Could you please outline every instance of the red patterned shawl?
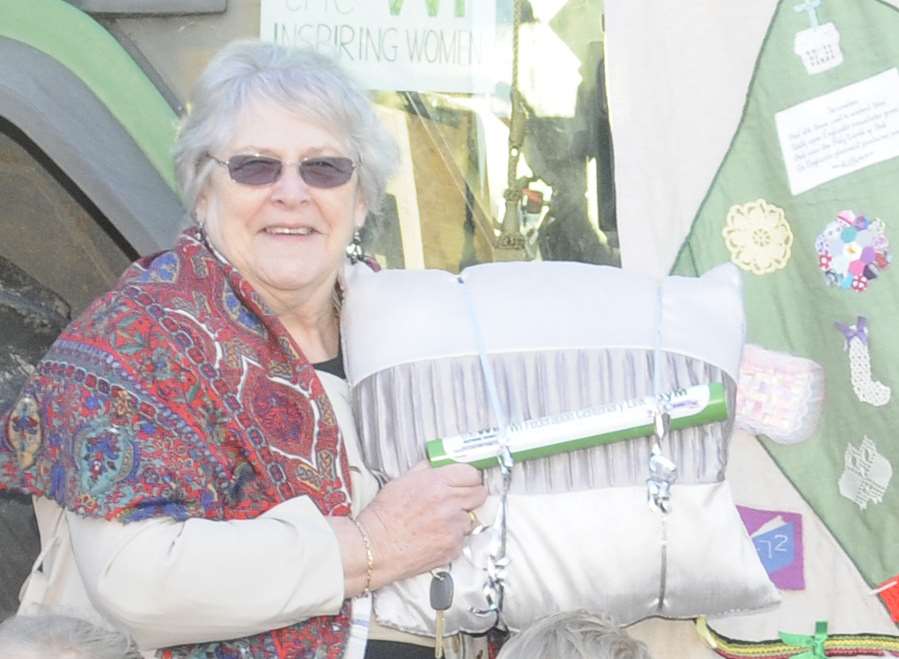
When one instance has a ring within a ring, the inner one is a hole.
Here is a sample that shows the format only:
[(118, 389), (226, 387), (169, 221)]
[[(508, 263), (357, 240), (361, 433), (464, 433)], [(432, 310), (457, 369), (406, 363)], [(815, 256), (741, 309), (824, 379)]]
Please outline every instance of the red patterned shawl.
[[(346, 453), (331, 405), (314, 370), (278, 320), (240, 273), (214, 256), (195, 229), (183, 233), (173, 250), (139, 260), (124, 273), (114, 290), (95, 301), (54, 343), (6, 418), (0, 438), (0, 487), (52, 498), (62, 506), (83, 515), (127, 522), (160, 516), (222, 520), (254, 518), (279, 503), (296, 496), (309, 496), (326, 516), (350, 514), (350, 481)], [(341, 657), (348, 633), (348, 603), (338, 615), (316, 618), (267, 634), (232, 641), (167, 650), (164, 657)], [(271, 446), (303, 459), (287, 459)]]

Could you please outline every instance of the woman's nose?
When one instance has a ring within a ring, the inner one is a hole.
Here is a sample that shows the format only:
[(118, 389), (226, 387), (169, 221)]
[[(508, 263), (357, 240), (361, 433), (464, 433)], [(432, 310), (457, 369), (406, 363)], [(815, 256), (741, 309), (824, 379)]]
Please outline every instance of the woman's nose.
[(301, 203), (309, 200), (311, 196), (310, 186), (304, 181), (300, 175), (298, 163), (284, 164), (280, 177), (273, 185), (272, 194), (273, 200), (287, 204)]

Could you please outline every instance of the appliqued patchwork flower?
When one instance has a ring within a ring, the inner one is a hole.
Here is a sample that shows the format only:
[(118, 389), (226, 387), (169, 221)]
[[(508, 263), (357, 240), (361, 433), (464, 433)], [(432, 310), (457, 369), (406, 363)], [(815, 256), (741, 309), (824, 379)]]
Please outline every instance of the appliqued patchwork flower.
[(819, 267), (824, 273), (828, 285), (858, 292), (864, 292), (873, 280), (890, 264), (889, 242), (886, 236), (885, 226), (882, 220), (876, 218), (872, 220), (863, 215), (856, 215), (852, 210), (845, 210), (838, 213), (837, 218), (828, 224), (816, 240), (816, 245)]
[(785, 267), (790, 258), (793, 235), (782, 209), (761, 199), (744, 204), (732, 206), (727, 216), (725, 226), (722, 232), (727, 247), (731, 254), (731, 260), (741, 268), (757, 275), (767, 274)]

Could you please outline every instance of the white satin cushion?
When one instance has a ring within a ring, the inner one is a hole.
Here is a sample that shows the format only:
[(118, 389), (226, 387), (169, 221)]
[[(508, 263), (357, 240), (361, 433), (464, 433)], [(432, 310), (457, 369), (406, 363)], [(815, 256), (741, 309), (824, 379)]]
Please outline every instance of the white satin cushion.
[[(356, 267), (346, 274), (342, 327), (344, 358), (366, 465), (392, 478), (424, 456), (424, 441), (450, 433), (481, 429), (495, 422), (478, 363), (478, 343), (469, 298), (489, 357), (496, 368), (500, 402), (511, 420), (652, 394), (657, 345), (662, 349), (662, 386), (669, 388), (715, 379), (726, 384), (732, 411), (744, 337), (740, 273), (729, 263), (699, 278), (673, 277), (658, 279), (601, 266), (558, 262), (486, 264), (467, 269), (459, 277), (441, 271), (370, 271)], [(683, 469), (672, 496), (672, 511), (667, 517), (647, 508), (644, 480), (649, 441), (643, 438), (546, 459), (557, 462), (552, 470), (516, 464), (510, 508), (509, 567), (503, 623), (516, 630), (553, 611), (577, 608), (606, 611), (625, 624), (653, 615), (678, 618), (756, 610), (779, 602), (736, 511), (723, 478), (733, 418), (723, 423), (672, 433), (663, 448)], [(447, 614), (446, 631), (485, 632), (496, 620), (470, 612), (482, 607), (489, 532), (470, 540), (469, 555), (451, 566), (457, 588), (453, 607)], [(381, 623), (416, 633), (434, 634), (434, 615), (428, 604), (429, 575), (422, 575), (377, 591), (373, 610)], [(489, 524), (497, 502), (493, 495), (479, 515)], [(495, 493), (496, 473), (486, 475)], [(601, 473), (604, 464), (614, 477)]]
[[(623, 625), (648, 617), (691, 618), (703, 613), (720, 616), (743, 613), (776, 604), (779, 600), (734, 509), (728, 483), (674, 486), (673, 510), (667, 517), (648, 509), (645, 487), (622, 487), (557, 494), (510, 496), (509, 561), (503, 623), (514, 632), (553, 612), (580, 609), (611, 613)], [(464, 631), (479, 634), (492, 626), (496, 617), (476, 615), (470, 610), (484, 608), (483, 588), (490, 535), (488, 531), (470, 540), (470, 553), (452, 564), (455, 587), (454, 605), (446, 615), (447, 634)], [(429, 606), (430, 574), (423, 574), (375, 592), (375, 612), (379, 622), (415, 633), (434, 635), (434, 613)], [(499, 499), (492, 495), (478, 513), (482, 523), (492, 523)], [(662, 545), (668, 556), (661, 560)]]
[(655, 349), (657, 342), (656, 303), (662, 286), (661, 349), (700, 359), (737, 378), (745, 330), (739, 270), (731, 264), (720, 265), (700, 278), (673, 276), (660, 279), (615, 268), (568, 262), (515, 262), (482, 264), (465, 269), (459, 276), (440, 270), (383, 270), (376, 273), (361, 265), (347, 269), (342, 327), (346, 373), (351, 386), (375, 373), (409, 362), (479, 354), (464, 290), (457, 280), (462, 276), (473, 300), (489, 353), (612, 347)]

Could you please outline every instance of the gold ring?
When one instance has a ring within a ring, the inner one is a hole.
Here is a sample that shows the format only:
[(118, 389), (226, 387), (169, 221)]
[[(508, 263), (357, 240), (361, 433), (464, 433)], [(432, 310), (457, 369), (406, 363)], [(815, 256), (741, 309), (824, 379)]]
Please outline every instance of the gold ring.
[(479, 519), (474, 511), (470, 510), (471, 511), (467, 511), (471, 523), (471, 527), (469, 533), (473, 533), (482, 527), (482, 525)]

